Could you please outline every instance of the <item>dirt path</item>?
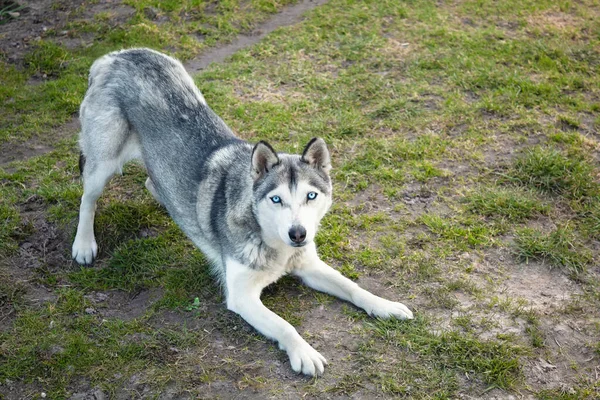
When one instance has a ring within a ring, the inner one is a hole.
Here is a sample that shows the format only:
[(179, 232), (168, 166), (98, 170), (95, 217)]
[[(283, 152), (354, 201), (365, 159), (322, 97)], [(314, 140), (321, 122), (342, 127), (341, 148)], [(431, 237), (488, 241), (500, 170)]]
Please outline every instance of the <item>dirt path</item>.
[[(234, 26), (257, 26), (210, 42), (209, 29), (186, 26), (187, 39), (229, 45), (199, 48), (204, 54), (184, 64), (198, 79), (220, 116), (248, 138), (269, 140), (277, 149), (289, 149), (316, 135), (327, 138), (334, 162), (335, 204), (321, 228), (319, 248), (327, 262), (375, 294), (406, 303), (418, 317), (410, 323), (374, 320), (350, 305), (309, 289), (288, 277), (264, 291), (264, 304), (289, 322), (331, 362), (323, 378), (312, 380), (293, 374), (286, 355), (227, 308), (203, 258), (143, 188), (146, 175), (142, 166), (130, 164), (102, 195), (96, 228), (101, 254), (93, 268), (80, 268), (69, 260), (81, 190), (74, 136), (79, 126), (75, 105), (47, 126), (57, 126), (25, 144), (18, 155), (15, 144), (0, 144), (0, 162), (9, 156), (16, 160), (53, 152), (0, 170), (0, 347), (0, 398), (116, 398), (325, 398), (600, 399), (600, 265), (600, 184), (597, 103), (599, 40), (588, 33), (600, 28), (600, 8), (591, 0), (560, 7), (544, 2), (392, 2), (307, 1), (277, 0), (279, 14), (260, 14), (265, 23)], [(139, 14), (148, 3), (157, 14), (129, 25), (168, 29), (169, 17), (184, 23), (207, 14), (224, 15), (218, 5), (235, 3), (234, 12), (242, 14), (248, 4), (269, 3), (241, 0), (200, 2), (208, 7), (195, 15), (188, 9), (166, 10), (153, 0), (135, 0)], [(83, 18), (92, 19), (96, 9), (112, 4), (125, 10), (124, 0), (57, 0), (52, 3), (87, 4)], [(81, 101), (88, 66), (106, 48), (80, 61), (81, 69), (71, 73), (78, 85), (70, 105)], [(223, 63), (226, 57), (263, 39), (252, 69), (239, 53)], [(48, 35), (49, 40), (79, 40), (82, 47), (95, 39)], [(178, 55), (179, 36), (173, 34), (169, 51)], [(22, 102), (13, 112), (29, 115)], [(303, 22), (303, 13), (318, 5)], [(24, 87), (36, 89), (34, 79)]]
[(297, 4), (287, 7), (267, 21), (257, 27), (249, 34), (244, 34), (240, 35), (230, 44), (212, 49), (198, 57), (189, 61), (184, 64), (190, 74), (195, 74), (204, 69), (212, 63), (220, 63), (236, 52), (252, 45), (258, 42), (271, 32), (280, 27), (288, 26), (300, 22), (303, 18), (304, 13), (312, 9), (317, 6), (327, 3), (327, 0), (301, 0)]
[[(257, 26), (250, 33), (238, 35), (231, 43), (212, 48), (197, 57), (185, 62), (184, 65), (190, 74), (197, 74), (211, 64), (223, 62), (228, 57), (240, 50), (255, 44), (277, 28), (292, 25), (303, 20), (303, 15), (308, 11), (320, 5), (326, 4), (328, 0), (301, 0), (296, 4), (283, 8), (283, 10)], [(42, 138), (37, 138), (21, 143), (0, 143), (0, 168), (5, 167), (12, 162), (26, 159), (45, 154), (53, 150), (53, 143), (77, 134), (79, 127), (78, 117), (74, 117), (72, 120), (61, 126), (54, 129)], [(45, 26), (44, 29), (52, 29), (52, 26)], [(39, 4), (36, 9), (40, 8)]]

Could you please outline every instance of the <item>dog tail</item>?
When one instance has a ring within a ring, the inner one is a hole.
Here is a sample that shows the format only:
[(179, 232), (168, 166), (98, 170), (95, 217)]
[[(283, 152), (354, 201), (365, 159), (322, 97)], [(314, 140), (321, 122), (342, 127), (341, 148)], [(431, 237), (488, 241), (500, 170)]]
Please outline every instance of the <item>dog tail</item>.
[(83, 152), (80, 152), (79, 163), (79, 167), (80, 175), (83, 175), (86, 159), (85, 154), (84, 156)]

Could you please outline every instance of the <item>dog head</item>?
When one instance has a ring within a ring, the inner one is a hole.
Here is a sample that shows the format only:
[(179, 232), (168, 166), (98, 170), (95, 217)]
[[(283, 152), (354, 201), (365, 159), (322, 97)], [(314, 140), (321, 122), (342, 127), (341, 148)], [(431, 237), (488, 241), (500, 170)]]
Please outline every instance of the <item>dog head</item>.
[(331, 169), (330, 156), (325, 142), (319, 138), (313, 138), (306, 146), (301, 156), (275, 152), (269, 144), (261, 141), (254, 147), (252, 155), (252, 167), (254, 203), (254, 209), (265, 239), (294, 247), (301, 247), (313, 241), (321, 220), (332, 204), (332, 186), (329, 173)]

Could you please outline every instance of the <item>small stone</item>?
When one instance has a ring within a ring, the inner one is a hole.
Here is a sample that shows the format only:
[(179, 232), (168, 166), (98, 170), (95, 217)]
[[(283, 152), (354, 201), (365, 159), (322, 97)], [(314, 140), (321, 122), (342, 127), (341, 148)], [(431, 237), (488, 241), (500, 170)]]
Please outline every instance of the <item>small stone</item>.
[(90, 307), (85, 309), (85, 313), (91, 315), (96, 314), (96, 310), (93, 308)]
[(555, 365), (551, 364), (545, 360), (541, 358), (539, 359), (540, 365), (540, 366), (544, 372), (548, 372), (557, 369), (557, 368)]
[(106, 293), (97, 292), (93, 292), (90, 294), (85, 296), (85, 298), (93, 302), (94, 303), (100, 303), (105, 301), (108, 299), (108, 295), (104, 294)]
[(96, 389), (93, 393), (94, 399), (97, 400), (104, 400), (106, 399), (106, 395), (100, 389)]
[(10, 17), (14, 18), (18, 18), (20, 15), (20, 13), (18, 12), (9, 12), (7, 13)]

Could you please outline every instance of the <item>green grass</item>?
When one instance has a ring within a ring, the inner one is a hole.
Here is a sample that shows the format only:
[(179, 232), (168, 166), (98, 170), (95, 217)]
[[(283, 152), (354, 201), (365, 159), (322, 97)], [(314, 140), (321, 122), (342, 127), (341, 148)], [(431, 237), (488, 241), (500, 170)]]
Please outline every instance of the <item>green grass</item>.
[(417, 354), (422, 360), (427, 362), (436, 369), (453, 369), (462, 374), (475, 374), (488, 384), (503, 388), (511, 387), (520, 378), (520, 369), (519, 356), (523, 353), (523, 349), (509, 342), (503, 341), (482, 341), (471, 335), (452, 331), (447, 331), (437, 334), (431, 332), (425, 320), (420, 317), (409, 323), (404, 323), (392, 320), (380, 320), (374, 323), (368, 323), (369, 327), (379, 336), (400, 349), (408, 350)]
[[(250, 28), (289, 1), (130, 0), (132, 18), (115, 25), (111, 10), (82, 21), (76, 9), (67, 27), (74, 38), (93, 38), (90, 47), (70, 49), (58, 45), (52, 28), (31, 48), (20, 68), (0, 62), (0, 139), (10, 144), (33, 137), (53, 143), (54, 151), (0, 170), (0, 379), (66, 399), (82, 387), (101, 388), (108, 397), (131, 397), (134, 390), (158, 397), (172, 392), (199, 396), (320, 397), (337, 396), (414, 398), (418, 399), (523, 395), (541, 398), (595, 398), (594, 371), (575, 361), (578, 379), (564, 378), (571, 392), (540, 388), (520, 371), (543, 357), (570, 378), (571, 355), (600, 339), (593, 311), (600, 307), (599, 280), (593, 261), (599, 258), (600, 209), (597, 152), (598, 110), (600, 18), (595, 2), (514, 1), (415, 2), (334, 0), (312, 12), (303, 23), (277, 30), (262, 41), (193, 77), (211, 106), (244, 140), (268, 140), (277, 150), (298, 153), (312, 136), (324, 136), (332, 153), (335, 202), (316, 239), (321, 257), (347, 276), (380, 295), (402, 301), (415, 310), (416, 321), (373, 321), (354, 308), (287, 278), (265, 290), (264, 303), (289, 321), (332, 362), (321, 379), (308, 381), (289, 374), (286, 355), (227, 310), (206, 261), (144, 188), (145, 170), (132, 164), (108, 186), (98, 205), (95, 227), (101, 254), (93, 267), (81, 268), (68, 261), (81, 193), (75, 138), (57, 140), (52, 128), (72, 118), (82, 100), (91, 61), (108, 51), (134, 45), (153, 47), (187, 59)], [(540, 283), (556, 290), (545, 304), (545, 289), (527, 291), (527, 262), (535, 261), (564, 270), (573, 280), (547, 270)], [(39, 222), (59, 234), (60, 247), (31, 252), (21, 245), (41, 236)], [(584, 328), (557, 352), (553, 344), (557, 319)], [(571, 306), (550, 307), (564, 292), (573, 297)], [(128, 307), (136, 307), (136, 319), (126, 316)], [(140, 304), (150, 292), (157, 298)]]
[(575, 275), (585, 271), (586, 267), (592, 262), (593, 258), (590, 250), (583, 246), (578, 241), (576, 236), (568, 226), (562, 226), (549, 233), (544, 233), (537, 230), (529, 229), (524, 229), (518, 232), (515, 241), (517, 252), (520, 258), (526, 261), (530, 259), (537, 260), (548, 261), (551, 265), (563, 268), (568, 272)]
[(24, 60), (28, 68), (32, 72), (42, 74), (58, 76), (60, 72), (64, 67), (69, 57), (67, 50), (52, 42), (48, 41), (40, 41), (34, 45), (32, 50), (27, 54)]
[(21, 224), (20, 223), (20, 215), (17, 209), (10, 205), (0, 204), (0, 220), (2, 223), (0, 226), (0, 249), (5, 253), (15, 249), (15, 237)]
[(516, 188), (495, 188), (483, 187), (465, 196), (465, 201), (467, 209), (474, 214), (481, 215), (495, 219), (505, 219), (512, 222), (519, 222), (540, 215), (547, 215), (551, 207), (542, 201), (531, 192), (523, 191)]
[[(94, 19), (82, 19), (82, 10), (65, 10), (71, 17), (65, 27), (70, 38), (93, 38), (88, 45), (69, 49), (57, 43), (60, 34), (55, 29), (48, 29), (23, 57), (24, 68), (17, 68), (0, 57), (0, 96), (6, 100), (0, 107), (0, 139), (4, 141), (17, 142), (34, 137), (42, 141), (46, 139), (41, 133), (57, 127), (67, 121), (76, 113), (85, 92), (89, 67), (96, 58), (110, 51), (128, 47), (149, 47), (165, 51), (185, 60), (189, 59), (218, 44), (230, 41), (237, 33), (250, 31), (258, 23), (294, 0), (260, 0), (248, 2), (237, 0), (220, 1), (214, 8), (206, 1), (194, 0), (161, 2), (150, 0), (131, 0), (123, 2), (135, 9), (132, 17), (121, 25), (113, 26), (114, 12), (110, 10), (104, 13), (96, 14)], [(42, 80), (36, 85), (29, 85), (27, 81), (33, 78)], [(155, 8), (157, 20), (147, 11)]]
[(517, 181), (523, 184), (548, 193), (555, 194), (574, 200), (582, 201), (600, 195), (600, 185), (596, 179), (593, 165), (583, 158), (575, 154), (571, 155), (564, 155), (555, 149), (540, 147), (535, 147), (527, 151), (515, 160), (511, 173), (512, 177)]
[(9, 274), (4, 269), (0, 269), (0, 309), (1, 311), (0, 318), (7, 318), (16, 310), (17, 310), (24, 305), (24, 301), (23, 296), (26, 291), (23, 285), (10, 278)]
[(445, 239), (451, 240), (460, 248), (465, 248), (475, 246), (484, 246), (491, 245), (494, 240), (494, 236), (498, 233), (497, 228), (475, 218), (470, 217), (458, 218), (445, 218), (441, 216), (432, 214), (425, 214), (421, 216), (421, 222), (432, 232)]
[(115, 372), (124, 375), (141, 367), (172, 360), (176, 355), (165, 350), (169, 348), (190, 346), (203, 334), (198, 332), (178, 332), (174, 335), (166, 328), (156, 330), (137, 320), (126, 322), (115, 320), (103, 320), (96, 316), (86, 314), (83, 308), (85, 304), (81, 293), (70, 289), (59, 292), (59, 299), (56, 306), (22, 312), (11, 334), (0, 333), (3, 343), (0, 349), (0, 358), (3, 362), (0, 371), (0, 377), (3, 381), (7, 379), (23, 379), (29, 383), (37, 376), (44, 377), (44, 386), (50, 389), (47, 395), (54, 398), (65, 397), (69, 394), (68, 386), (88, 371), (94, 370), (92, 383), (104, 382), (107, 387), (118, 382)]
[(579, 214), (581, 219), (582, 231), (584, 232), (592, 238), (596, 239), (600, 239), (600, 200), (596, 198), (596, 200), (584, 206), (581, 210)]

